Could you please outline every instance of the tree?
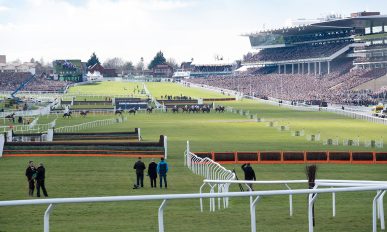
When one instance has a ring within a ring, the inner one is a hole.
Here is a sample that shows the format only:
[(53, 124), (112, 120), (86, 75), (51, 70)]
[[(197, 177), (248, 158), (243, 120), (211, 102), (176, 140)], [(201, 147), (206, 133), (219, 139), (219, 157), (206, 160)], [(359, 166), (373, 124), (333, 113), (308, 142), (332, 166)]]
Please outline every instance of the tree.
[(171, 58), (170, 57), (166, 63), (172, 67), (174, 69), (178, 69), (179, 67), (179, 66), (175, 59)]
[(124, 61), (123, 59), (118, 57), (113, 57), (115, 58), (107, 59), (103, 64), (104, 68), (110, 68), (117, 69), (115, 70), (119, 73), (128, 73), (134, 69), (132, 62), (128, 61)]
[(100, 64), (100, 62), (98, 58), (95, 53), (94, 51), (93, 53), (88, 61), (87, 60), (86, 66), (88, 67), (92, 66), (96, 64)]
[(124, 62), (122, 58), (114, 57), (115, 58), (107, 59), (103, 64), (104, 68), (111, 68), (118, 69), (122, 68), (122, 67), (124, 64)]
[(166, 60), (162, 52), (160, 50), (153, 59), (148, 66), (148, 70), (149, 68), (150, 70), (157, 66), (157, 65), (166, 64)]

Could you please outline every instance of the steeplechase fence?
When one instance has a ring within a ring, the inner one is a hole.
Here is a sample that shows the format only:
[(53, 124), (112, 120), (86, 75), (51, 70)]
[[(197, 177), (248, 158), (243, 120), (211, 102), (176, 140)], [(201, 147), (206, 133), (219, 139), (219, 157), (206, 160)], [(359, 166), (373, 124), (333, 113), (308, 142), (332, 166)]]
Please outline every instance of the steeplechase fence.
[(314, 163), (324, 163), (347, 164), (387, 164), (387, 152), (367, 151), (250, 151), (252, 152), (244, 151), (236, 151), (234, 152), (194, 152), (195, 155), (200, 158), (208, 158), (220, 164), (241, 164), (245, 163), (262, 164), (291, 164)]
[(48, 157), (52, 156), (67, 157), (79, 157), (83, 156), (88, 157), (130, 157), (134, 158), (138, 157), (153, 158), (159, 158), (164, 157), (166, 160), (168, 152), (167, 141), (167, 136), (161, 135), (158, 141), (151, 142), (147, 142), (116, 141), (64, 141), (42, 142), (38, 141), (34, 142), (13, 142), (7, 141), (3, 142), (3, 151), (0, 153), (0, 157)]

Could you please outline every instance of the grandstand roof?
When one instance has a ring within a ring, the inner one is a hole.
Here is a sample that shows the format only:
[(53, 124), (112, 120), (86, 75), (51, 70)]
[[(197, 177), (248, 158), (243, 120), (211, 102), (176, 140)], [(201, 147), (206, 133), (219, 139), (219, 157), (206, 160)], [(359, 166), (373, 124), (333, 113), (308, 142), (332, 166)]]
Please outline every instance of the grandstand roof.
[(271, 30), (261, 31), (257, 33), (253, 33), (247, 36), (262, 34), (275, 34), (290, 35), (305, 34), (309, 34), (327, 31), (331, 31), (337, 29), (363, 29), (372, 25), (375, 27), (378, 26), (387, 25), (387, 15), (376, 15), (374, 16), (361, 16), (352, 18), (348, 18), (328, 21), (301, 26), (284, 28), (275, 29)]

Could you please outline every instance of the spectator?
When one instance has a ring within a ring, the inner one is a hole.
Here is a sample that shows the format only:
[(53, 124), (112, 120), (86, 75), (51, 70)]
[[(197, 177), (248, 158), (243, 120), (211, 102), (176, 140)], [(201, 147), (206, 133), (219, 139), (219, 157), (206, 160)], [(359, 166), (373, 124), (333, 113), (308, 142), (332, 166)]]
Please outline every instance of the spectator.
[[(250, 167), (250, 163), (245, 163), (247, 164), (243, 164), (241, 167), (244, 172), (245, 180), (254, 180), (255, 182), (256, 178), (255, 173), (251, 166)], [(253, 189), (253, 183), (252, 185), (251, 183), (247, 185), (250, 187), (251, 191), (255, 191)]]
[(164, 178), (164, 185), (166, 189), (167, 187), (167, 179), (168, 165), (166, 161), (165, 162), (164, 157), (162, 157), (160, 162), (158, 163), (157, 168), (157, 173), (159, 174), (160, 182), (160, 188), (162, 188), (162, 183)]
[(42, 162), (41, 164), (40, 162), (38, 169), (37, 167), (36, 183), (37, 193), (37, 197), (40, 197), (40, 188), (42, 188), (43, 194), (46, 197), (48, 197), (47, 191), (45, 187), (45, 169)]
[(136, 170), (136, 176), (137, 182), (136, 180), (137, 186), (138, 187), (144, 187), (143, 178), (144, 180), (144, 170), (146, 169), (145, 164), (141, 161), (141, 157), (139, 157), (137, 162), (135, 163), (133, 168)]
[(34, 192), (35, 186), (34, 180), (36, 177), (36, 169), (34, 165), (33, 161), (29, 161), (28, 167), (27, 168), (25, 172), (25, 175), (27, 178), (29, 188), (29, 192), (28, 193), (30, 197), (32, 197)]
[(148, 176), (150, 177), (151, 187), (152, 188), (154, 187), (155, 188), (157, 187), (156, 183), (157, 175), (157, 165), (154, 160), (153, 157), (151, 161), (151, 162), (148, 167)]

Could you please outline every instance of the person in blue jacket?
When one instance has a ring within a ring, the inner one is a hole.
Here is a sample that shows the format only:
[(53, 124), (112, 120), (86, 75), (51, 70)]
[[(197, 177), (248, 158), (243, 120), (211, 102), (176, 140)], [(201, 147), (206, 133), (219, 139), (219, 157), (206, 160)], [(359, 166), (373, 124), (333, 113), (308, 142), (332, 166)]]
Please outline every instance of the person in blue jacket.
[(168, 171), (168, 165), (166, 161), (165, 162), (164, 157), (162, 157), (160, 162), (158, 163), (157, 168), (157, 173), (159, 174), (160, 182), (160, 188), (162, 188), (162, 183), (164, 178), (164, 185), (166, 189), (167, 187), (167, 175), (166, 175)]

